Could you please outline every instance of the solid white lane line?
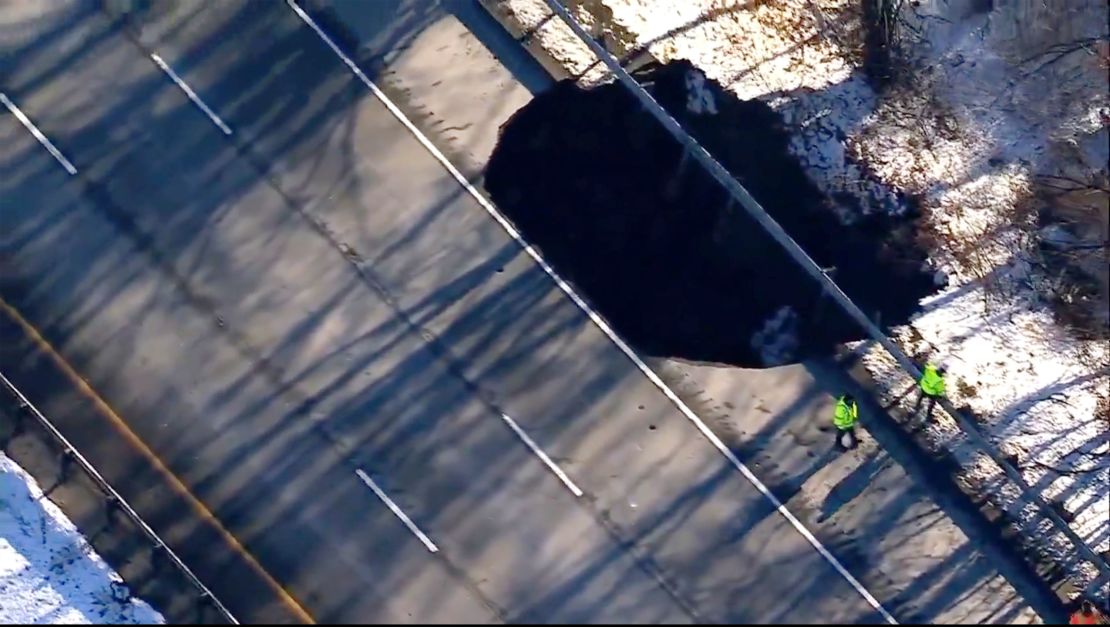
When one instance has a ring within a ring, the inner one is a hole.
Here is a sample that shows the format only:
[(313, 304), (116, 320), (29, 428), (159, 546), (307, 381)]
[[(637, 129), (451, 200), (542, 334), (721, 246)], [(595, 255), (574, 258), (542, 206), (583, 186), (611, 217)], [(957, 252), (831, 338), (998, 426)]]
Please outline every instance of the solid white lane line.
[(0, 101), (23, 125), (35, 138), (63, 167), (70, 175), (76, 175), (77, 171), (72, 164), (33, 123), (4, 93), (0, 92)]
[(171, 79), (187, 96), (197, 107), (201, 109), (220, 130), (226, 135), (230, 136), (232, 131), (197, 95), (171, 67), (156, 53), (151, 53), (150, 57)]
[(562, 469), (551, 460), (548, 456), (517, 424), (513, 419), (502, 412), (501, 417), (515, 433), (532, 451), (567, 487), (575, 497), (581, 497), (583, 493), (581, 489), (576, 485)]
[(519, 233), (507, 219), (488, 201), (446, 157), (363, 72), (335, 43), (309, 15), (292, 0), (285, 0), (290, 7), (322, 40), (413, 136), (522, 248), (558, 286), (590, 319), (724, 456), (776, 509), (853, 588), (872, 607), (890, 624), (897, 624), (896, 620), (879, 602), (778, 499), (697, 415), (611, 328), (605, 320), (586, 303), (574, 290)]
[(430, 553), (436, 553), (439, 549), (392, 500), (376, 484), (362, 469), (356, 469), (356, 474), (387, 506), (426, 547)]

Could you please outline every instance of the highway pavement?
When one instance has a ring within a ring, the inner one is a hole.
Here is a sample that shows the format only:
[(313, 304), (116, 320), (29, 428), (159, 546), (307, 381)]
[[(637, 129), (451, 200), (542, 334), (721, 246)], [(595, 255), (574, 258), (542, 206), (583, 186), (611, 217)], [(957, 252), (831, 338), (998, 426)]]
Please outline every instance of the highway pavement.
[[(48, 407), (63, 377), (36, 374), (45, 353), (87, 383), (87, 412), (60, 411), (62, 426), (145, 512), (157, 517), (162, 497), (146, 491), (143, 481), (177, 482), (178, 520), (160, 520), (202, 577), (243, 621), (396, 622), (884, 622), (883, 613), (837, 567), (865, 580), (866, 563), (837, 555), (835, 534), (806, 538), (804, 522), (789, 519), (551, 279), (397, 114), (409, 119), (476, 184), (500, 121), (544, 82), (538, 75), (505, 83), (477, 105), (464, 94), (437, 87), (438, 72), (473, 83), (467, 58), (493, 59), (458, 38), (471, 18), (432, 3), (389, 3), (361, 53), (396, 111), (377, 98), (306, 20), (284, 2), (155, 2), (129, 24), (91, 1), (61, 0), (0, 8), (0, 89), (27, 119), (0, 112), (0, 297), (6, 309), (0, 366)], [(431, 33), (455, 45), (438, 48), (442, 66), (405, 54)], [(172, 534), (172, 527), (208, 512), (208, 535)], [(31, 122), (77, 172), (72, 175), (27, 128)], [(227, 568), (198, 556), (224, 551), (246, 555)], [(143, 464), (162, 467), (158, 478), (129, 470)], [(518, 77), (536, 71), (517, 59)], [(251, 603), (251, 595), (272, 596), (272, 603)]]

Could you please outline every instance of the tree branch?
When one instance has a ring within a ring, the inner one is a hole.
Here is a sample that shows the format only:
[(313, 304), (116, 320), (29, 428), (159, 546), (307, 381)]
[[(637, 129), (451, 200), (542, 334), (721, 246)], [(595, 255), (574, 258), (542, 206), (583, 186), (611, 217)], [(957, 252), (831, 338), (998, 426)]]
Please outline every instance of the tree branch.
[(1093, 53), (1091, 46), (1102, 41), (1110, 41), (1110, 34), (1106, 34), (1093, 37), (1086, 38), (1063, 44), (1056, 44), (1039, 53), (1028, 58), (1020, 62), (1019, 65), (1023, 65), (1030, 62), (1049, 55), (1056, 55), (1035, 68), (1024, 73), (1023, 77), (1036, 73), (1050, 65), (1055, 63), (1072, 53), (1082, 50)]
[[(1060, 475), (1071, 476), (1094, 473), (1110, 468), (1110, 464), (1097, 464), (1089, 468), (1060, 468), (1034, 460), (1028, 463), (1027, 466), (1035, 466), (1055, 473)], [(1108, 454), (1103, 453), (1098, 456), (1104, 457)]]
[(1110, 187), (1105, 187), (1093, 181), (1085, 181), (1067, 176), (1042, 174), (1037, 176), (1038, 179), (1050, 179), (1069, 183), (1073, 183), (1076, 187), (1067, 187), (1045, 183), (1042, 184), (1053, 188), (1067, 191), (1086, 190), (1095, 190), (1110, 193)]

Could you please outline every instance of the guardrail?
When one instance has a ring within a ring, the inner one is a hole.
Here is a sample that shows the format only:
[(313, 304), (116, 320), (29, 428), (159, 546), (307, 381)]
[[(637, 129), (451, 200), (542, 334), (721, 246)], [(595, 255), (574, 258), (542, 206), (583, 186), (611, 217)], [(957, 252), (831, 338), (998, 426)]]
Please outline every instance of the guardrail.
[(0, 387), (6, 388), (17, 401), (21, 412), (32, 415), (51, 435), (62, 447), (64, 454), (70, 459), (77, 462), (84, 471), (105, 494), (108, 501), (122, 511), (137, 525), (153, 544), (155, 552), (161, 552), (178, 568), (199, 592), (199, 599), (208, 601), (232, 624), (240, 624), (236, 618), (184, 563), (176, 554), (68, 440), (27, 398), (4, 374), (0, 372)]
[[(727, 211), (737, 202), (778, 243), (799, 266), (817, 282), (824, 292), (874, 340), (885, 349), (914, 381), (920, 378), (921, 370), (839, 287), (828, 275), (761, 206), (737, 180), (637, 83), (614, 56), (591, 36), (558, 0), (543, 0), (547, 5), (598, 58), (644, 107), (684, 148), (684, 160), (691, 157), (708, 171), (731, 195)], [(957, 410), (947, 398), (942, 398), (938, 403), (954, 419), (970, 441), (984, 454), (988, 456), (1019, 489), (1021, 499), (1037, 508), (1074, 546), (1079, 554), (1098, 570), (1102, 579), (1110, 579), (1110, 566), (1105, 558), (1097, 554), (1039, 494), (1035, 493), (1020, 473), (990, 442), (980, 431), (976, 424)]]

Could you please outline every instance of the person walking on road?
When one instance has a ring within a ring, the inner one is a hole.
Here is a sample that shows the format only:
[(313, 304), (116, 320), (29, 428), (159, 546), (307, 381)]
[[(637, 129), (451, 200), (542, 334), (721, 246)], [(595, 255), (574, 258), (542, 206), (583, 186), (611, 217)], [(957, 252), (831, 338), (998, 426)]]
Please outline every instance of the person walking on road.
[(1086, 624), (1090, 625), (1101, 624), (1105, 624), (1105, 619), (1100, 612), (1096, 610), (1092, 602), (1088, 600), (1083, 600), (1080, 609), (1072, 613), (1069, 620), (1069, 624)]
[(943, 366), (937, 366), (928, 362), (924, 367), (922, 375), (918, 382), (919, 392), (913, 411), (916, 414), (925, 398), (929, 398), (924, 421), (929, 421), (937, 400), (944, 397), (946, 393), (946, 386), (944, 376), (947, 372)]
[[(836, 445), (843, 450), (854, 449), (858, 443), (855, 431), (855, 426), (858, 420), (858, 405), (855, 399), (849, 394), (843, 394), (837, 400), (834, 413), (833, 422), (836, 429)], [(843, 444), (846, 436), (848, 440), (848, 445)]]

